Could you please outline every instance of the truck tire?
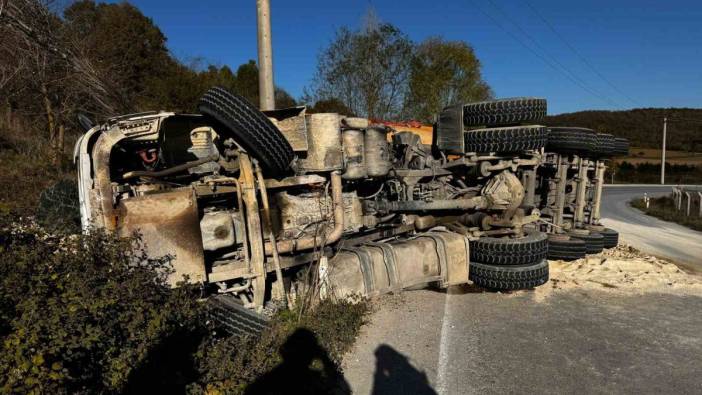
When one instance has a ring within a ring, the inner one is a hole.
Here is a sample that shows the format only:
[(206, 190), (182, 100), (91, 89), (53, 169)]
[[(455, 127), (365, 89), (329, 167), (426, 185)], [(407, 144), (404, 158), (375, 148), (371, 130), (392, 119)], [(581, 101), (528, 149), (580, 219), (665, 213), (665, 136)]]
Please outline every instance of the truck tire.
[(548, 135), (548, 140), (545, 151), (566, 154), (576, 154), (588, 156), (595, 152), (597, 148), (596, 132), (591, 129), (571, 127), (552, 127), (547, 129)]
[(483, 263), (470, 262), (469, 267), (469, 279), (475, 284), (484, 288), (495, 290), (516, 290), (533, 288), (545, 284), (549, 278), (549, 268), (547, 260), (543, 260), (535, 264), (511, 266), (499, 266), (483, 264)]
[(493, 128), (465, 131), (465, 152), (488, 153), (492, 152), (507, 153), (519, 152), (527, 150), (539, 150), (545, 146), (547, 141), (547, 135), (546, 128), (542, 126), (518, 126), (516, 127)]
[(516, 239), (506, 237), (502, 238), (490, 237), (482, 237), (476, 240), (470, 241), (470, 260), (490, 265), (525, 265), (534, 264), (539, 262), (546, 258), (548, 251), (548, 242), (546, 234), (536, 231), (531, 231), (524, 237)]
[(291, 146), (284, 136), (268, 118), (252, 104), (241, 96), (231, 93), (220, 87), (214, 87), (207, 91), (199, 101), (198, 106), (199, 112), (209, 118), (215, 125), (221, 128), (217, 131), (225, 130), (230, 133), (232, 138), (254, 157), (271, 176), (279, 175), (288, 169), (293, 159), (294, 154)]
[(587, 234), (569, 233), (569, 237), (579, 239), (584, 241), (586, 245), (586, 254), (597, 254), (603, 251), (604, 245), (604, 236), (598, 232), (591, 231)]
[(537, 123), (543, 119), (546, 115), (547, 109), (547, 104), (546, 99), (530, 97), (519, 97), (515, 98), (510, 98), (478, 102), (465, 104), (463, 113), (464, 125), (468, 127), (475, 126), (493, 126), (516, 125), (522, 123)]
[(615, 137), (614, 142), (614, 156), (620, 156), (618, 157), (628, 156), (629, 154), (629, 140), (625, 138)]
[(208, 299), (209, 309), (209, 317), (214, 323), (215, 328), (230, 336), (259, 335), (261, 332), (269, 327), (269, 321), (265, 317), (245, 308), (235, 300), (232, 296), (226, 295), (218, 295)]
[(596, 135), (597, 141), (597, 148), (595, 154), (596, 157), (605, 158), (612, 157), (615, 153), (615, 140), (613, 135), (605, 133), (599, 133)]
[(598, 232), (604, 237), (603, 244), (604, 249), (614, 248), (618, 245), (619, 233), (611, 228), (606, 228), (603, 230)]
[(548, 243), (548, 260), (556, 260), (571, 261), (586, 257), (586, 244), (584, 240), (573, 238), (565, 239), (549, 238)]

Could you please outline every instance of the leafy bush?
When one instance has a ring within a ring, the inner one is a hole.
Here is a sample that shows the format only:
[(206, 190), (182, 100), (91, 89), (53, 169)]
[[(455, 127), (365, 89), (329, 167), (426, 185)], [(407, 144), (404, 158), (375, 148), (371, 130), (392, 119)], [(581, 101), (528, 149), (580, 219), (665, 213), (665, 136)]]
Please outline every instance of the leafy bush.
[[(605, 182), (610, 182), (612, 172), (614, 172), (614, 179), (615, 183), (656, 183), (660, 182), (660, 176), (661, 168), (660, 164), (645, 163), (633, 164), (626, 161), (608, 166), (605, 176)], [(695, 184), (702, 183), (702, 167), (698, 166), (679, 164), (671, 164), (666, 162), (666, 181), (670, 184)]]
[(368, 306), (337, 301), (323, 301), (312, 311), (283, 311), (274, 318), (270, 329), (257, 338), (247, 337), (220, 338), (208, 320), (206, 305), (198, 300), (199, 292), (188, 285), (171, 290), (166, 284), (168, 258), (153, 259), (145, 255), (138, 239), (120, 239), (98, 232), (88, 236), (54, 236), (34, 223), (18, 222), (0, 210), (0, 380), (0, 393), (140, 393), (144, 392), (243, 393), (248, 385), (280, 366), (283, 351), (317, 349), (309, 358), (324, 366), (318, 385), (333, 385), (340, 376), (339, 363), (343, 354), (354, 341)]
[(150, 360), (160, 345), (179, 333), (196, 331), (202, 312), (188, 287), (169, 289), (165, 286), (166, 271), (160, 269), (166, 260), (148, 258), (138, 246), (138, 240), (120, 240), (98, 232), (90, 236), (55, 237), (30, 224), (20, 228), (14, 225), (4, 227), (0, 255), (0, 332), (3, 342), (0, 358), (0, 389), (4, 392), (118, 392), (124, 389), (132, 376)]

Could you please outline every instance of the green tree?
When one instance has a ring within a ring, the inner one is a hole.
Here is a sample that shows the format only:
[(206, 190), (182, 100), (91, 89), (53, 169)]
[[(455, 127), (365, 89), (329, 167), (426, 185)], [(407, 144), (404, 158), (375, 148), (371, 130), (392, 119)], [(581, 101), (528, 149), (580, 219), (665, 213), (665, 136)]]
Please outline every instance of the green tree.
[(413, 45), (409, 38), (396, 27), (388, 23), (381, 23), (372, 18), (372, 23), (368, 22), (364, 28), (356, 31), (343, 27), (338, 30), (334, 39), (326, 49), (319, 55), (317, 69), (310, 92), (305, 99), (309, 102), (338, 99), (355, 114), (371, 118), (394, 119), (400, 117), (407, 88), (410, 62), (412, 58)]
[(337, 113), (350, 116), (354, 115), (352, 111), (338, 98), (330, 98), (317, 101), (314, 105), (309, 108), (308, 113)]
[[(243, 96), (252, 103), (258, 106), (259, 102), (259, 89), (258, 66), (254, 60), (249, 60), (248, 62), (241, 65), (237, 68), (233, 86), (229, 89)], [(280, 87), (275, 87), (275, 96), (276, 108), (282, 108), (291, 107), (297, 104), (290, 94)]]
[(155, 87), (161, 86), (159, 79), (177, 70), (177, 63), (170, 55), (166, 46), (166, 37), (150, 18), (144, 16), (138, 8), (126, 2), (111, 4), (82, 0), (73, 4), (63, 12), (69, 33), (67, 39), (80, 43), (81, 50), (89, 58), (95, 60), (94, 64), (99, 74), (109, 78), (111, 87), (118, 91), (122, 102), (117, 111), (125, 112), (157, 107), (162, 96)]
[(276, 87), (274, 95), (275, 100), (276, 108), (287, 108), (296, 106), (297, 104), (296, 100), (286, 91), (282, 88)]
[(411, 65), (409, 81), (409, 90), (406, 101), (405, 113), (408, 117), (427, 122), (431, 120), (441, 109), (450, 104), (484, 100), (492, 98), (492, 91), (481, 75), (481, 65), (471, 46), (462, 41), (446, 41), (439, 37), (430, 37), (417, 46)]

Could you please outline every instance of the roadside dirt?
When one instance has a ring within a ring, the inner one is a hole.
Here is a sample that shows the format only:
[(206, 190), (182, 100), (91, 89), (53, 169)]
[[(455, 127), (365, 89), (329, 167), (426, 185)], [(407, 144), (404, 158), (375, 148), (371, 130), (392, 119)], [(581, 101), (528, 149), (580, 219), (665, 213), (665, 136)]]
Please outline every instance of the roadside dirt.
[(641, 252), (632, 247), (621, 244), (615, 248), (578, 260), (569, 262), (561, 261), (550, 261), (550, 279), (549, 283), (535, 290), (535, 299), (541, 300), (556, 292), (561, 292), (576, 289), (585, 289), (630, 294), (659, 293), (702, 296), (702, 277), (688, 273), (673, 263)]
[[(656, 149), (635, 147), (631, 147), (629, 156), (622, 158), (618, 158), (614, 160), (616, 163), (627, 162), (633, 164), (648, 163), (659, 164), (661, 160), (661, 149)], [(678, 164), (697, 165), (702, 164), (702, 153), (696, 152), (676, 151), (666, 150), (666, 163)]]

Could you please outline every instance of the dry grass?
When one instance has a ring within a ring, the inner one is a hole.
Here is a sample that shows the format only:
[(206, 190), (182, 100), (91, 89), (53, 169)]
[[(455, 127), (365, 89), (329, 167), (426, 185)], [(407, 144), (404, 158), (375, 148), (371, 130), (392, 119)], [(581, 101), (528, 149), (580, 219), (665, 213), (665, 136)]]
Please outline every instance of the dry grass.
[(702, 217), (698, 217), (699, 209), (699, 199), (693, 199), (691, 206), (691, 215), (687, 216), (684, 210), (679, 212), (676, 208), (674, 198), (671, 195), (662, 197), (650, 199), (650, 203), (647, 209), (643, 199), (637, 199), (631, 202), (631, 205), (647, 214), (663, 220), (676, 223), (698, 231), (702, 231)]
[[(627, 162), (636, 165), (636, 164), (645, 163), (660, 164), (661, 158), (661, 150), (648, 148), (630, 147), (630, 156), (623, 158), (616, 158), (615, 163)], [(681, 164), (697, 166), (702, 165), (702, 153), (689, 152), (683, 151), (674, 151), (666, 150), (666, 163), (675, 164)]]

